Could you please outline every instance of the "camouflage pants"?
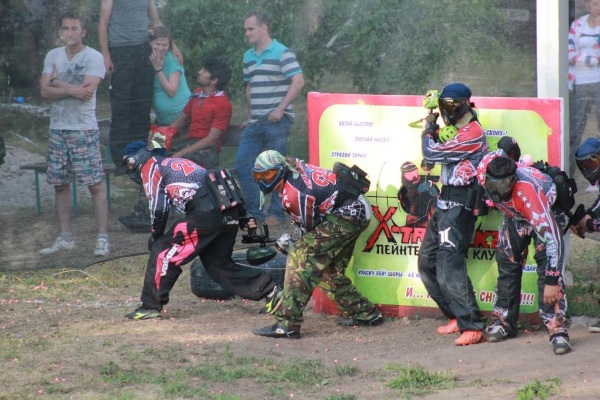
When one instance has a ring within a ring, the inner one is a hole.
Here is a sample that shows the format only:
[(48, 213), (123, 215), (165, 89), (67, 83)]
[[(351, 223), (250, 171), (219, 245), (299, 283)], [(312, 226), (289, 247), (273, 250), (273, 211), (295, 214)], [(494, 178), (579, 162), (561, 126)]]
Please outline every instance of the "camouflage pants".
[(359, 235), (368, 225), (368, 221), (359, 222), (355, 220), (337, 215), (328, 215), (325, 220), (295, 243), (290, 250), (287, 260), (282, 305), (275, 316), (279, 324), (289, 329), (298, 330), (303, 322), (303, 311), (311, 297), (313, 290), (318, 287), (345, 313), (357, 319), (364, 320), (370, 320), (381, 313), (368, 299), (361, 295), (348, 277), (344, 274), (352, 255), (355, 243)]

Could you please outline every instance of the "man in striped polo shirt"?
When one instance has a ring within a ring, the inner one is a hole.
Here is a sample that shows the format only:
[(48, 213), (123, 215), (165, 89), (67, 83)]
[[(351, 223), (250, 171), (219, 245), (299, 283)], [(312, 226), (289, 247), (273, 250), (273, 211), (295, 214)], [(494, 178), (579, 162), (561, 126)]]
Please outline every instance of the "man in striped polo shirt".
[(304, 85), (303, 73), (294, 53), (288, 48), (270, 37), (268, 18), (263, 13), (253, 12), (244, 19), (244, 32), (249, 43), (254, 46), (244, 53), (243, 64), (243, 78), (246, 85), (246, 98), (248, 109), (247, 119), (242, 125), (243, 130), (236, 158), (236, 166), (248, 213), (258, 220), (273, 225), (285, 221), (285, 215), (280, 201), (272, 201), (266, 213), (259, 208), (259, 192), (252, 176), (252, 167), (257, 156), (265, 150), (275, 150), (284, 155), (288, 152), (288, 136), (294, 117), (291, 104), (300, 94)]

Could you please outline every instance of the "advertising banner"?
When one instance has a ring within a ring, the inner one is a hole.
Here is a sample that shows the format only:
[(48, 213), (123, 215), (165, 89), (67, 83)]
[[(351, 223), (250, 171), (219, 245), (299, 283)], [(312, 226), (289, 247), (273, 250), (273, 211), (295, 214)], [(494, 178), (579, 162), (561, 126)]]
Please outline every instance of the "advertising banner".
[[(417, 259), (420, 245), (439, 190), (439, 165), (428, 173), (421, 168), (421, 128), (413, 128), (415, 122), (426, 116), (428, 111), (422, 106), (424, 96), (337, 94), (310, 92), (308, 96), (309, 162), (330, 169), (337, 160), (350, 166), (355, 164), (368, 173), (371, 183), (367, 197), (372, 206), (373, 215), (370, 225), (357, 241), (352, 262), (345, 273), (357, 286), (361, 293), (380, 306), (383, 312), (392, 316), (425, 315), (438, 313), (437, 304), (429, 298), (418, 274)], [(485, 131), (491, 150), (496, 149), (496, 143), (503, 136), (512, 136), (519, 142), (523, 156), (529, 154), (534, 161), (545, 160), (554, 165), (561, 165), (561, 140), (560, 127), (562, 104), (560, 99), (508, 98), (484, 98), (472, 97), (478, 117)], [(502, 214), (492, 209), (488, 215), (478, 218), (467, 259), (468, 273), (472, 281), (477, 300), (482, 311), (491, 311), (494, 289), (497, 273), (494, 250)], [(521, 314), (537, 313), (536, 268), (531, 253), (523, 272), (521, 300)], [(320, 293), (314, 292), (314, 311), (336, 312), (335, 306)]]

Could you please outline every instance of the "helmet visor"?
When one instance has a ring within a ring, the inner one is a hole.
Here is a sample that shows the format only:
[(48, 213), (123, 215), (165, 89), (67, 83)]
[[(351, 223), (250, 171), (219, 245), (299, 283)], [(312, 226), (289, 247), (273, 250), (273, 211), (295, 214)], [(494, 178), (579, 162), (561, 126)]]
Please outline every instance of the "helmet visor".
[(597, 181), (600, 177), (600, 160), (598, 159), (596, 154), (583, 158), (576, 158), (576, 164), (578, 168), (587, 180), (593, 183)]
[(283, 166), (279, 165), (269, 169), (264, 169), (258, 170), (253, 168), (252, 172), (254, 181), (258, 184), (260, 189), (265, 193), (270, 193), (283, 176), (284, 172)]
[(445, 111), (449, 114), (454, 114), (458, 112), (466, 99), (440, 98), (442, 99), (438, 99), (438, 106), (441, 111)]
[(438, 99), (438, 106), (442, 117), (446, 125), (454, 125), (457, 121), (468, 109), (470, 105), (469, 100), (465, 98), (460, 98), (456, 99), (447, 97)]
[(511, 196), (514, 186), (516, 182), (516, 178), (515, 174), (502, 178), (495, 178), (486, 173), (485, 190), (486, 194), (494, 203), (498, 203), (509, 200)]

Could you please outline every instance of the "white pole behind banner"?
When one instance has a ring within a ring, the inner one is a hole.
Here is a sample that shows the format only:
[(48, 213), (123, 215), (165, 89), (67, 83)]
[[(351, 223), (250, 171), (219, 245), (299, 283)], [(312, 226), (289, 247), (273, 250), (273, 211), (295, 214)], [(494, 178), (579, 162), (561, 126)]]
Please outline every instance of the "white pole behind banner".
[(563, 98), (562, 147), (561, 157), (563, 162), (564, 169), (568, 171), (569, 153), (569, 140), (568, 73), (568, 40), (569, 18), (569, 0), (536, 0), (537, 50), (537, 98)]
[[(569, 104), (568, 81), (568, 40), (569, 18), (569, 0), (536, 0), (537, 54), (537, 92), (538, 98), (562, 98), (562, 113), (561, 126), (562, 138), (561, 155), (563, 170), (570, 171), (570, 152), (576, 149), (570, 149), (569, 140)], [(565, 260), (569, 260), (570, 248), (570, 236), (565, 235)]]

